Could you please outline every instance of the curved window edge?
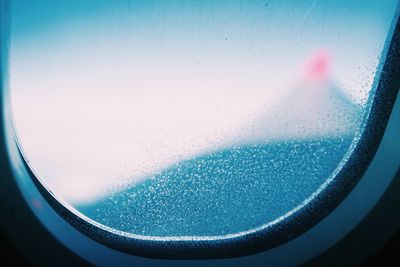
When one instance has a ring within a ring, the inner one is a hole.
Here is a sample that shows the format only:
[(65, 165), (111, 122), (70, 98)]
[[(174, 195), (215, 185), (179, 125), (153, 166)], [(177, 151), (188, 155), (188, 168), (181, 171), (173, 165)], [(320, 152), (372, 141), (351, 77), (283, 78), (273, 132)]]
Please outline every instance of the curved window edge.
[[(275, 247), (293, 239), (317, 224), (339, 205), (362, 177), (375, 154), (382, 138), (400, 87), (400, 21), (398, 21), (399, 11), (397, 11), (396, 19), (383, 53), (385, 55), (379, 67), (374, 84), (375, 92), (368, 115), (365, 119), (363, 130), (348, 159), (336, 175), (333, 182), (327, 186), (308, 204), (287, 217), (268, 227), (258, 231), (229, 239), (211, 240), (170, 240), (166, 241), (152, 240), (141, 240), (124, 236), (92, 224), (64, 206), (61, 201), (49, 192), (31, 170), (21, 151), (18, 146), (18, 142), (14, 135), (14, 143), (5, 145), (17, 147), (18, 156), (38, 189), (51, 206), (58, 214), (79, 231), (96, 241), (109, 247), (130, 254), (152, 258), (173, 259), (225, 258), (254, 254)], [(3, 89), (1, 97), (2, 116), (0, 129), (4, 127), (12, 131), (12, 121), (10, 109), (8, 102), (9, 95), (7, 88)], [(7, 59), (2, 57), (2, 70), (6, 69)], [(2, 79), (7, 83), (7, 72)], [(1, 55), (8, 54), (5, 50)]]

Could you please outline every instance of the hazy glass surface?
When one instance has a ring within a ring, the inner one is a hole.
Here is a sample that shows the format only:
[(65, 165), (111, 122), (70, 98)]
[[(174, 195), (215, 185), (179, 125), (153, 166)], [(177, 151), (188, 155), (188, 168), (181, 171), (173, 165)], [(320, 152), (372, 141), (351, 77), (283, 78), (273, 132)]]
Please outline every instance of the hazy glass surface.
[(223, 236), (256, 229), (274, 221), (307, 203), (345, 161), (345, 157), (365, 115), (368, 111), (382, 51), (393, 20), (397, 1), (157, 1), (58, 1), (42, 0), (32, 1), (14, 0), (12, 5), (11, 72), (11, 92), (16, 132), (23, 151), (30, 165), (43, 184), (61, 200), (75, 208), (88, 217), (106, 226), (129, 233), (153, 237), (197, 237)]

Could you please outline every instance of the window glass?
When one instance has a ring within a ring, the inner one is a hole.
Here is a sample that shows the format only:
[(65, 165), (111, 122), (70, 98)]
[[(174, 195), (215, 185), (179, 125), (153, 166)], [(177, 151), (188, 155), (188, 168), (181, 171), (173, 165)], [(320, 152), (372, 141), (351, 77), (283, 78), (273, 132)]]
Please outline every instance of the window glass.
[(222, 238), (258, 230), (288, 216), (313, 200), (321, 188), (328, 186), (351, 152), (352, 142), (357, 141), (374, 94), (374, 81), (379, 75), (379, 64), (387, 36), (391, 28), (397, 1), (259, 1), (115, 1), (95, 0), (86, 1), (14, 0), (12, 4), (11, 55), (11, 93), (15, 128), (20, 146), (29, 165), (42, 184), (60, 201), (86, 218), (125, 234), (153, 238)]

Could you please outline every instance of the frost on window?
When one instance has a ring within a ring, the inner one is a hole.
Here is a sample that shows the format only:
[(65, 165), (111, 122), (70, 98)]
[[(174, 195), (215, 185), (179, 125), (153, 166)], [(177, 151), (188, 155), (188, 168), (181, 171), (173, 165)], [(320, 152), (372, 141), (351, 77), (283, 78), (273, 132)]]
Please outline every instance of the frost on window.
[(16, 132), (23, 151), (31, 167), (42, 183), (60, 199), (87, 217), (103, 225), (126, 233), (148, 237), (214, 238), (242, 234), (275, 222), (311, 201), (321, 187), (328, 186), (351, 151), (351, 145), (360, 132), (374, 92), (373, 81), (379, 76), (378, 67), (397, 1), (124, 1), (29, 1), (17, 0), (12, 2), (11, 91)]

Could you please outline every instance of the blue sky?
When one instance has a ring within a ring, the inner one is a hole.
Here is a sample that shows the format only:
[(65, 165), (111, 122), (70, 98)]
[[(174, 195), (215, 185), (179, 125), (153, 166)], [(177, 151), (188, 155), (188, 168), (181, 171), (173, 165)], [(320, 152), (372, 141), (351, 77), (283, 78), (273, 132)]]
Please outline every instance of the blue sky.
[(63, 1), (41, 0), (34, 1), (12, 0), (11, 56), (11, 89), (16, 128), (25, 152), (35, 170), (54, 191), (68, 201), (76, 203), (92, 200), (102, 194), (132, 184), (137, 178), (198, 154), (236, 143), (244, 134), (240, 130), (253, 118), (279, 104), (299, 88), (309, 84), (302, 72), (307, 62), (322, 50), (328, 52), (333, 60), (327, 83), (317, 85), (323, 88), (333, 83), (356, 104), (364, 105), (370, 93), (382, 50), (390, 28), (398, 1), (393, 0), (381, 1), (272, 1), (109, 1), (103, 0)]

